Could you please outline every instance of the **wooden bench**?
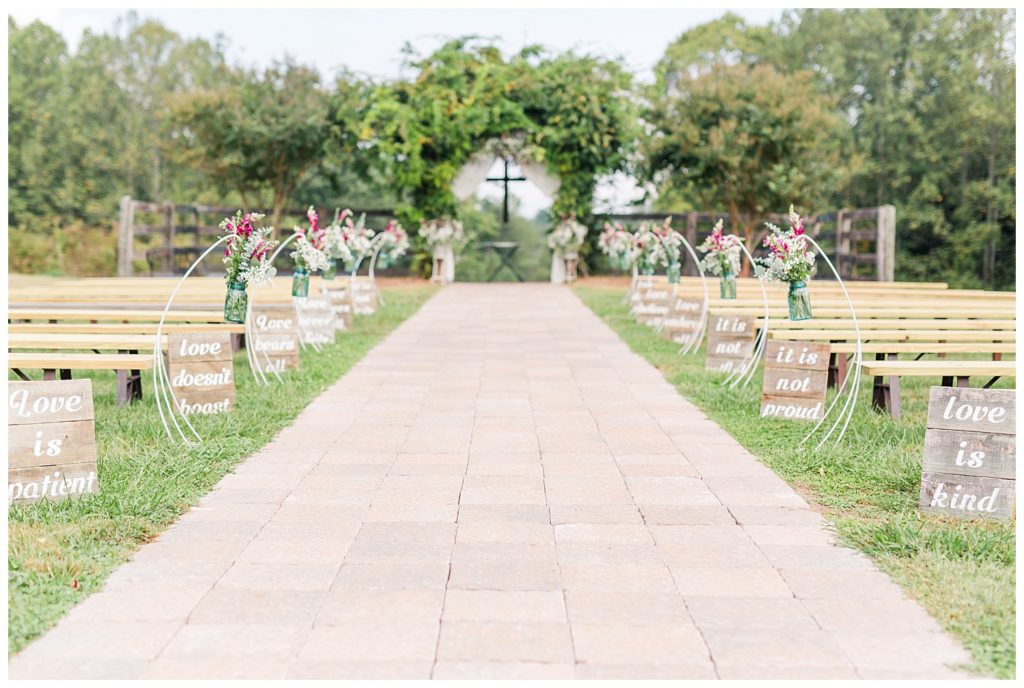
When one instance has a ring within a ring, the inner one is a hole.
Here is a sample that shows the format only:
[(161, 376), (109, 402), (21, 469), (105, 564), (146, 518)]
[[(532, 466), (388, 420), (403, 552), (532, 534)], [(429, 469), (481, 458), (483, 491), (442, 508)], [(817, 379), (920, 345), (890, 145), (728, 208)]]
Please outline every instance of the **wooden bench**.
[(899, 378), (910, 376), (941, 377), (943, 386), (953, 386), (954, 378), (958, 387), (968, 387), (972, 376), (992, 377), (983, 387), (988, 388), (1002, 377), (1016, 377), (1016, 361), (937, 361), (915, 360), (911, 361), (886, 360), (863, 363), (862, 372), (873, 378), (872, 406), (885, 411), (898, 418), (901, 412), (899, 390)]
[[(9, 308), (7, 319), (25, 321), (43, 320), (54, 322), (81, 321), (94, 322), (108, 321), (117, 322), (159, 322), (163, 313), (161, 309), (110, 309), (76, 308), (62, 308), (41, 309), (31, 308)], [(214, 310), (171, 310), (166, 315), (165, 322), (223, 323), (223, 312)]]
[(118, 376), (117, 395), (117, 403), (121, 405), (142, 399), (141, 371), (152, 368), (153, 356), (142, 354), (51, 353), (25, 353), (15, 352), (8, 354), (8, 368), (25, 381), (29, 379), (22, 369), (41, 369), (45, 380), (62, 379), (71, 379), (71, 370), (115, 370)]
[[(9, 333), (47, 333), (112, 334), (117, 333), (155, 335), (158, 323), (9, 323), (8, 328)], [(194, 323), (165, 323), (161, 331), (167, 333), (190, 333), (223, 332), (239, 335), (244, 334), (246, 327), (242, 324), (224, 323), (216, 324)]]
[[(74, 350), (85, 349), (98, 353), (102, 350), (113, 350), (125, 353), (135, 353), (139, 351), (153, 351), (154, 336), (142, 334), (106, 334), (84, 333), (29, 333), (16, 332), (8, 334), (8, 349)], [(166, 347), (166, 336), (163, 343)]]

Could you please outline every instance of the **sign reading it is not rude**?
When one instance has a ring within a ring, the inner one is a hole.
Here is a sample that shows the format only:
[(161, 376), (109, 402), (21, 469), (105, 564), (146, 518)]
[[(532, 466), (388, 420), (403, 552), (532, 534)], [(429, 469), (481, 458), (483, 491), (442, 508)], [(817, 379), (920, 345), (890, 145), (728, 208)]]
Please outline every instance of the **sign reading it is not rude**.
[(233, 376), (233, 355), (229, 333), (173, 333), (168, 335), (167, 370), (176, 403), (183, 414), (212, 414), (229, 412), (235, 400), (235, 390)]
[(995, 390), (943, 387), (932, 387), (930, 393), (919, 506), (922, 511), (969, 519), (974, 518), (1008, 519), (1014, 516), (1015, 491), (1015, 390)]
[(9, 410), (9, 502), (27, 502), (44, 498), (55, 499), (98, 492), (94, 419), (91, 379), (76, 380), (8, 382)]
[(760, 416), (797, 420), (817, 421), (823, 416), (830, 348), (827, 344), (769, 339), (766, 346), (762, 401)]
[(706, 370), (725, 373), (740, 369), (753, 353), (755, 338), (755, 319), (748, 316), (712, 315), (709, 322), (707, 339)]

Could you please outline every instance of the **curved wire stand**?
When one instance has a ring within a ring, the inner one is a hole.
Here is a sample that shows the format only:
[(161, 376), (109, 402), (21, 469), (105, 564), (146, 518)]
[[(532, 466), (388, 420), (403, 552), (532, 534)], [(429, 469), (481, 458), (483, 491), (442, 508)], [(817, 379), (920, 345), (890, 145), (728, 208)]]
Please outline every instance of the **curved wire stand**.
[(704, 269), (692, 246), (683, 235), (673, 230), (674, 234), (678, 236), (699, 271), (703, 293), (703, 302), (700, 321), (698, 328), (679, 349), (680, 354), (685, 355), (695, 351), (703, 340), (708, 323), (709, 293)]
[[(763, 276), (759, 276), (758, 281), (762, 296), (764, 308), (763, 325), (757, 336), (754, 347), (749, 355), (745, 357), (743, 363), (727, 375), (724, 384), (729, 384), (731, 390), (739, 386), (746, 386), (750, 381), (763, 355), (768, 337), (770, 314), (768, 298)], [(754, 258), (747, 249), (742, 239), (739, 244), (753, 268), (754, 264)]]
[(854, 306), (843, 281), (838, 272), (818, 243), (812, 238), (807, 235), (806, 239), (810, 242), (832, 271), (842, 290), (848, 304), (853, 322), (856, 338), (856, 343), (853, 366), (844, 379), (835, 397), (822, 417), (801, 441), (800, 445), (806, 443), (818, 430), (832, 412), (842, 396), (851, 378), (853, 379), (839, 414), (832, 423), (828, 431), (815, 446), (815, 450), (819, 449), (834, 433), (841, 426), (840, 432), (833, 442), (833, 446), (837, 446), (841, 441), (847, 429), (856, 407), (856, 401), (859, 393), (861, 381), (862, 353), (862, 340)]
[[(154, 396), (162, 423), (169, 438), (173, 441), (175, 436), (171, 431), (172, 424), (180, 439), (187, 445), (192, 445), (194, 441), (185, 434), (176, 416), (180, 415), (185, 425), (196, 441), (202, 442), (202, 438), (195, 429), (179, 405), (168, 375), (163, 356), (163, 327), (172, 303), (185, 281), (202, 261), (215, 249), (231, 237), (226, 235), (217, 240), (198, 257), (183, 275), (174, 288), (164, 307), (156, 330), (153, 348), (152, 378), (154, 389)], [(168, 425), (168, 417), (172, 423)]]
[[(270, 383), (265, 371), (269, 369), (279, 382), (284, 382), (271, 362), (267, 353), (262, 351), (266, 369), (259, 364), (259, 356), (255, 349), (255, 339), (252, 324), (251, 313), (256, 290), (248, 301), (245, 329), (247, 360), (256, 382), (259, 386), (265, 386)], [(298, 235), (293, 234), (280, 243), (270, 259), (271, 265), (286, 245)]]

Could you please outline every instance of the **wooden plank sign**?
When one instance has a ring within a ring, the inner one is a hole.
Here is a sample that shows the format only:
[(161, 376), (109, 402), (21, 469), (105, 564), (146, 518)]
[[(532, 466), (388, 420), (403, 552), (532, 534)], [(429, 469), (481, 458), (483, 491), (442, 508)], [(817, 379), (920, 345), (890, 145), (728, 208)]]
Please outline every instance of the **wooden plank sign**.
[(235, 389), (233, 375), (233, 355), (229, 333), (173, 333), (168, 335), (167, 371), (175, 401), (183, 414), (215, 414), (230, 412), (235, 400)]
[(662, 322), (662, 334), (672, 341), (681, 344), (687, 344), (696, 335), (699, 330), (704, 303), (702, 299), (677, 297), (672, 300), (670, 309)]
[(335, 325), (337, 330), (342, 331), (350, 329), (352, 324), (353, 310), (351, 298), (350, 299), (348, 285), (336, 287), (322, 287), (322, 295), (329, 300), (336, 317)]
[(966, 519), (981, 518), (1004, 520), (1014, 518), (1015, 490), (1015, 390), (1001, 390), (941, 387), (931, 387), (930, 394), (919, 505), (921, 511)]
[(375, 288), (368, 278), (356, 278), (352, 296), (353, 313), (356, 315), (371, 315), (377, 310), (377, 293)]
[(765, 349), (765, 366), (760, 416), (794, 420), (817, 421), (823, 416), (830, 348), (828, 344), (818, 344), (809, 342), (769, 339)]
[(706, 370), (723, 373), (727, 373), (742, 369), (744, 361), (748, 360), (753, 351), (756, 331), (755, 318), (747, 316), (717, 315), (711, 314), (709, 320), (707, 335), (706, 360)]
[(95, 493), (99, 491), (97, 474), (94, 418), (91, 379), (76, 380), (8, 382), (9, 408), (9, 503), (35, 501), (41, 499), (62, 499), (69, 496)]
[(633, 303), (631, 311), (636, 320), (640, 323), (655, 327), (659, 325), (666, 316), (670, 309), (670, 304), (672, 296), (671, 285), (657, 285), (641, 292), (639, 300)]
[(300, 366), (300, 343), (298, 317), (294, 305), (289, 306), (270, 304), (252, 306), (253, 332), (253, 353), (260, 367), (269, 373), (272, 369), (279, 373), (289, 370), (297, 370)]
[(313, 344), (321, 346), (334, 343), (337, 329), (335, 313), (329, 299), (322, 297), (311, 297), (295, 302), (299, 326), (300, 344)]

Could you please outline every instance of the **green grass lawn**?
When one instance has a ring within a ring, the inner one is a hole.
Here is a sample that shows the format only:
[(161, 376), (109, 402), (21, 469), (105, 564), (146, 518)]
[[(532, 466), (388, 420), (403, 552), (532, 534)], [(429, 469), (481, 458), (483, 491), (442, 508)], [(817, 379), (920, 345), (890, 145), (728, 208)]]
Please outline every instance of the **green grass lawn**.
[[(973, 670), (1012, 679), (1015, 669), (1015, 531), (1013, 522), (962, 522), (918, 513), (917, 505), (929, 387), (939, 380), (907, 378), (902, 384), (903, 414), (898, 421), (870, 409), (870, 385), (865, 377), (855, 416), (840, 447), (816, 451), (798, 446), (811, 424), (759, 418), (760, 376), (756, 374), (748, 386), (735, 391), (716, 383), (725, 376), (704, 371), (704, 349), (686, 357), (678, 355), (678, 346), (630, 318), (622, 287), (576, 285), (575, 293), (637, 353), (659, 368), (670, 383), (833, 520), (841, 539), (864, 552), (897, 581), (969, 649), (976, 660)], [(1012, 387), (1013, 381), (1001, 381), (997, 386)]]
[(11, 507), (9, 517), (9, 652), (15, 652), (56, 623), (71, 607), (101, 587), (106, 577), (141, 545), (158, 534), (202, 496), (238, 462), (264, 446), (306, 406), (403, 320), (413, 314), (436, 290), (419, 282), (381, 290), (388, 304), (372, 316), (357, 319), (351, 332), (339, 333), (336, 344), (319, 353), (310, 349), (302, 353), (301, 371), (287, 375), (287, 388), (272, 383), (269, 388), (256, 386), (242, 352), (235, 357), (236, 406), (230, 414), (189, 418), (205, 441), (201, 446), (188, 447), (168, 441), (152, 400), (148, 376), (144, 380), (146, 399), (126, 408), (114, 405), (114, 373), (96, 373), (93, 377), (100, 493), (92, 497)]

